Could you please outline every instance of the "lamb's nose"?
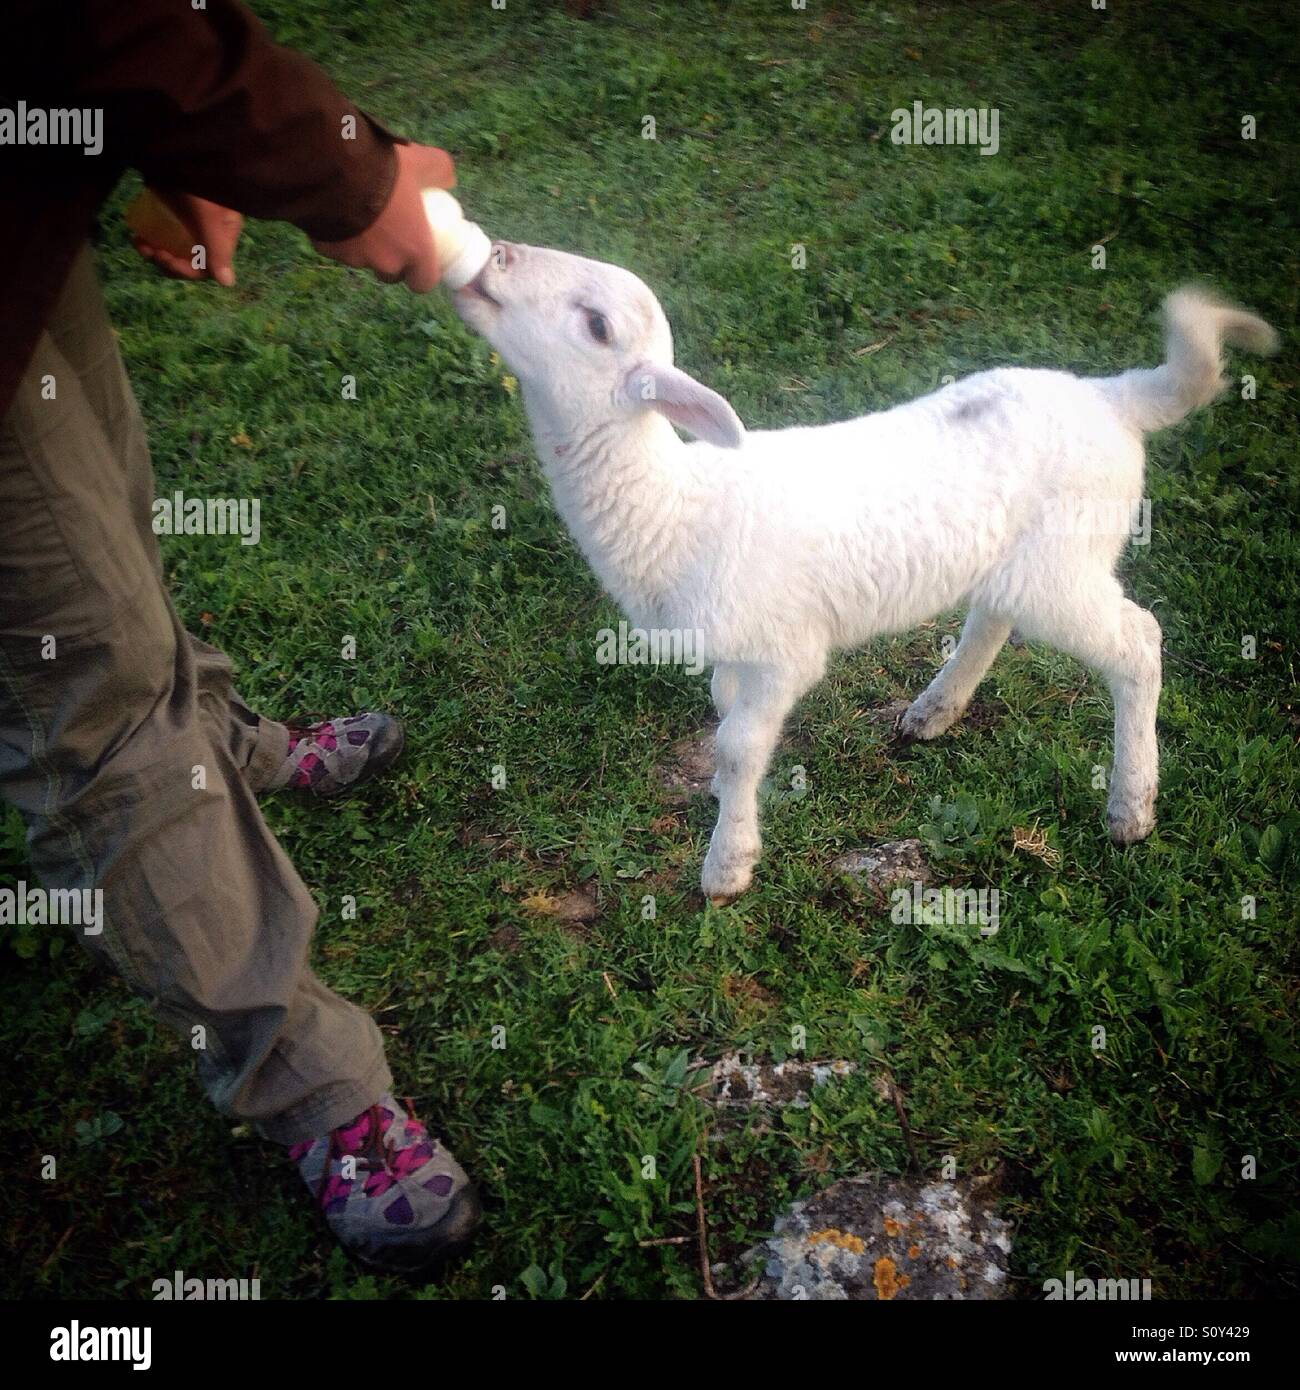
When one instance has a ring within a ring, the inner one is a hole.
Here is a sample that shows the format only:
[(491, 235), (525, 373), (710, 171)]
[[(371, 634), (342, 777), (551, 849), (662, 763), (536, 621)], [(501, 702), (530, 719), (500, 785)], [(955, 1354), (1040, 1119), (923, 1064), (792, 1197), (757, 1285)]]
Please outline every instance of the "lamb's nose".
[(492, 250), (492, 261), (495, 268), (500, 271), (507, 269), (518, 261), (518, 248), (509, 242), (498, 241), (493, 243)]

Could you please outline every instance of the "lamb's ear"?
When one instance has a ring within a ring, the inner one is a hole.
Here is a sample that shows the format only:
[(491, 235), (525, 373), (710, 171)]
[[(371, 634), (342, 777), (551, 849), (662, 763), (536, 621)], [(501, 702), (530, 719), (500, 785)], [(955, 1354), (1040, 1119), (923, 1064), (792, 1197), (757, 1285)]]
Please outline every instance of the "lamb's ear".
[(744, 440), (744, 426), (731, 405), (721, 396), (674, 366), (643, 362), (628, 373), (627, 392), (629, 400), (642, 402), (697, 438), (720, 447), (738, 448)]

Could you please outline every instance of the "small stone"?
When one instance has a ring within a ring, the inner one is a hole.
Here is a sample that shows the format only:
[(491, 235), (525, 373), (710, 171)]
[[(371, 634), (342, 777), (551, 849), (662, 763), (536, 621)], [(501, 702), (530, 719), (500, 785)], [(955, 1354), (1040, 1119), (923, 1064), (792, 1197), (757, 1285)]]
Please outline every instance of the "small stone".
[(869, 885), (882, 890), (901, 884), (920, 883), (924, 885), (932, 881), (932, 873), (924, 858), (922, 842), (915, 839), (885, 842), (872, 849), (849, 852), (836, 858), (831, 864), (832, 870), (865, 879)]
[[(832, 1079), (851, 1075), (856, 1069), (856, 1063), (844, 1060), (792, 1060), (776, 1064), (763, 1059), (746, 1061), (739, 1052), (723, 1055), (710, 1069), (710, 1102), (719, 1108), (785, 1107), (804, 1108), (810, 1103), (811, 1090)], [(697, 1069), (706, 1067), (707, 1063), (701, 1060), (693, 1064)]]

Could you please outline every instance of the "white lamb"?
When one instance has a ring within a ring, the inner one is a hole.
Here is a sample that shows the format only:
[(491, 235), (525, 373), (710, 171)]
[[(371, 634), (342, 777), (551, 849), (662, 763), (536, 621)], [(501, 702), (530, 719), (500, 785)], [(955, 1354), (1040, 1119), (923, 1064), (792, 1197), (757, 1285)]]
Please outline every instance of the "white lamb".
[[(745, 891), (761, 851), (757, 791), (789, 709), (824, 673), (829, 652), (902, 630), (959, 605), (969, 611), (957, 650), (902, 718), (903, 735), (933, 740), (958, 720), (1013, 626), (1076, 657), (1107, 680), (1115, 705), (1115, 747), (1107, 810), (1110, 835), (1119, 845), (1141, 840), (1154, 828), (1158, 759), (1155, 724), (1161, 680), (1161, 630), (1154, 616), (1126, 598), (1113, 572), (1143, 488), (1143, 435), (1172, 424), (1219, 394), (1223, 341), (1261, 353), (1275, 349), (1277, 336), (1262, 319), (1192, 288), (1175, 292), (1165, 303), (1167, 361), (1157, 368), (1090, 380), (1059, 371), (1005, 368), (981, 372), (910, 403), (841, 423), (748, 433), (727, 401), (674, 366), (671, 331), (658, 300), (638, 278), (621, 268), (533, 246), (497, 242), (482, 275), (454, 297), (459, 316), (489, 341), (519, 379), (539, 459), (562, 517), (604, 586), (637, 627), (697, 633), (721, 720), (716, 739), (718, 818), (702, 871), (702, 890), (717, 901)], [(680, 441), (675, 424), (699, 442)]]

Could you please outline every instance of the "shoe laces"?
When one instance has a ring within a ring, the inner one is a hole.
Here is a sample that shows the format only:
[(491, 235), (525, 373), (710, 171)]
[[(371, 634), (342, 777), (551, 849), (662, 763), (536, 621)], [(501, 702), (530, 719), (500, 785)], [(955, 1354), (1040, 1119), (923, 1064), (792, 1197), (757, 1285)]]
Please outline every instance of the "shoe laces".
[[(350, 1157), (357, 1158), (358, 1174), (385, 1171), (396, 1181), (401, 1177), (394, 1169), (393, 1162), (397, 1148), (390, 1133), (384, 1133), (381, 1126), (384, 1109), (376, 1102), (364, 1113), (368, 1121), (366, 1137), (363, 1147), (358, 1153), (344, 1149), (339, 1138), (340, 1129), (351, 1128), (357, 1123), (357, 1119), (330, 1132), (328, 1149), (314, 1195), (317, 1205), (323, 1205), (334, 1161)], [(408, 1126), (422, 1129), (408, 1100), (406, 1106)], [(419, 1134), (412, 1134), (412, 1143), (419, 1143)]]

